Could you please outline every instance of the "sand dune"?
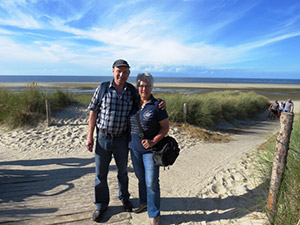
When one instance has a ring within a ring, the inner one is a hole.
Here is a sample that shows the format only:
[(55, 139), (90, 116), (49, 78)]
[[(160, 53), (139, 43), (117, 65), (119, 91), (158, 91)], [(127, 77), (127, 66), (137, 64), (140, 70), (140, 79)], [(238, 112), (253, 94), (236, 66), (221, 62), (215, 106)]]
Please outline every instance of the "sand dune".
[[(34, 128), (25, 128), (8, 131), (2, 128), (0, 132), (1, 181), (0, 188), (0, 223), (11, 221), (17, 221), (22, 224), (51, 224), (55, 222), (66, 224), (93, 224), (91, 216), (94, 209), (93, 200), (93, 184), (94, 180), (93, 163), (93, 155), (84, 148), (88, 125), (88, 111), (83, 105), (74, 105), (55, 115), (52, 126), (48, 127), (45, 122)], [(271, 135), (278, 130), (279, 121), (264, 121), (248, 128), (232, 136), (232, 141), (225, 143), (206, 143), (191, 137), (179, 129), (171, 128), (170, 134), (178, 140), (181, 150), (180, 156), (174, 165), (168, 169), (161, 168), (160, 174), (161, 192), (162, 199), (161, 204), (161, 224), (262, 224), (266, 221), (263, 213), (256, 206), (263, 190), (263, 185), (253, 172), (254, 163), (253, 156), (255, 149)], [(118, 189), (115, 165), (112, 161), (109, 182), (111, 194), (111, 206), (105, 218), (106, 223), (121, 224), (148, 224), (147, 214), (122, 213), (117, 196)], [(137, 180), (129, 163), (130, 190), (133, 203), (137, 204), (138, 193), (137, 188)], [(298, 101), (295, 108), (299, 107)]]

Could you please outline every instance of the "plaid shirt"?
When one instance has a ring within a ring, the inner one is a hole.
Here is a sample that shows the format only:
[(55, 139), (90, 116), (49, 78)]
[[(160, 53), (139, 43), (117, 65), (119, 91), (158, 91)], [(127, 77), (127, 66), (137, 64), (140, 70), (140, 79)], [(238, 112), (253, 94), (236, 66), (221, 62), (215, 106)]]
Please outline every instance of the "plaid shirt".
[[(96, 124), (98, 128), (106, 131), (106, 133), (116, 135), (124, 133), (128, 127), (128, 122), (129, 114), (132, 109), (133, 103), (133, 99), (132, 94), (127, 84), (125, 86), (121, 94), (118, 94), (114, 85), (112, 81), (111, 81), (107, 90), (102, 99), (102, 102), (99, 98), (100, 85), (98, 86), (88, 107), (88, 109), (94, 111), (98, 111), (98, 118)], [(99, 103), (101, 102), (101, 106)]]

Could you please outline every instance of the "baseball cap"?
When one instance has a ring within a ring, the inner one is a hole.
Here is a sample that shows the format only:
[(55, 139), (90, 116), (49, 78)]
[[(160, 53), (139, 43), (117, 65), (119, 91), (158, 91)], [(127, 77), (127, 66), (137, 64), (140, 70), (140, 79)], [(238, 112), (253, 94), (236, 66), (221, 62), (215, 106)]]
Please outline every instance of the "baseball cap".
[(130, 68), (130, 67), (127, 61), (126, 61), (122, 59), (117, 59), (119, 60), (116, 60), (113, 64), (112, 68), (117, 67), (121, 67), (122, 66)]

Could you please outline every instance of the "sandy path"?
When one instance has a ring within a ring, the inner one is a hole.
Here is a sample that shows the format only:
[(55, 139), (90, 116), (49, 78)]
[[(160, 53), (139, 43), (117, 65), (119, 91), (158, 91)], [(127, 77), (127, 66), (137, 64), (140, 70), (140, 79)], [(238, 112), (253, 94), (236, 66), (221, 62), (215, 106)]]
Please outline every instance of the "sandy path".
[[(0, 182), (0, 223), (10, 224), (93, 224), (91, 216), (94, 209), (93, 200), (94, 167), (93, 154), (86, 151), (84, 145), (87, 133), (88, 113), (83, 106), (73, 106), (57, 114), (53, 126), (47, 127), (45, 123), (37, 127), (11, 131), (1, 130), (0, 135)], [(168, 170), (161, 169), (160, 179), (161, 183), (161, 207), (162, 213), (161, 224), (263, 224), (263, 214), (253, 209), (263, 185), (253, 183), (251, 171), (251, 153), (273, 133), (278, 129), (278, 121), (265, 121), (234, 135), (232, 142), (219, 144), (203, 143), (187, 136), (174, 129), (170, 132), (179, 142), (182, 150), (180, 156), (174, 165)], [(118, 187), (116, 177), (116, 168), (113, 161), (110, 168), (109, 181), (111, 201), (110, 207), (105, 216), (104, 222), (115, 224), (148, 224), (147, 214), (124, 213), (117, 198)], [(133, 203), (137, 204), (137, 181), (130, 165), (129, 169), (130, 187)]]

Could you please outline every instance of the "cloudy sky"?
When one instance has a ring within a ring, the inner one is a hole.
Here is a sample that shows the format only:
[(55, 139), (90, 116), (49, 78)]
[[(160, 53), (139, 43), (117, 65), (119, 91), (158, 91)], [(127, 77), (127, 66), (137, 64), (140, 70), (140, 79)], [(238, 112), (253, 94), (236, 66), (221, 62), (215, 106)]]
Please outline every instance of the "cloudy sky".
[(300, 78), (300, 0), (158, 0), (23, 0), (0, 0), (0, 75), (111, 75), (111, 66), (114, 59), (123, 58), (130, 63), (133, 73), (142, 72), (151, 72), (155, 75), (211, 77), (287, 78)]

